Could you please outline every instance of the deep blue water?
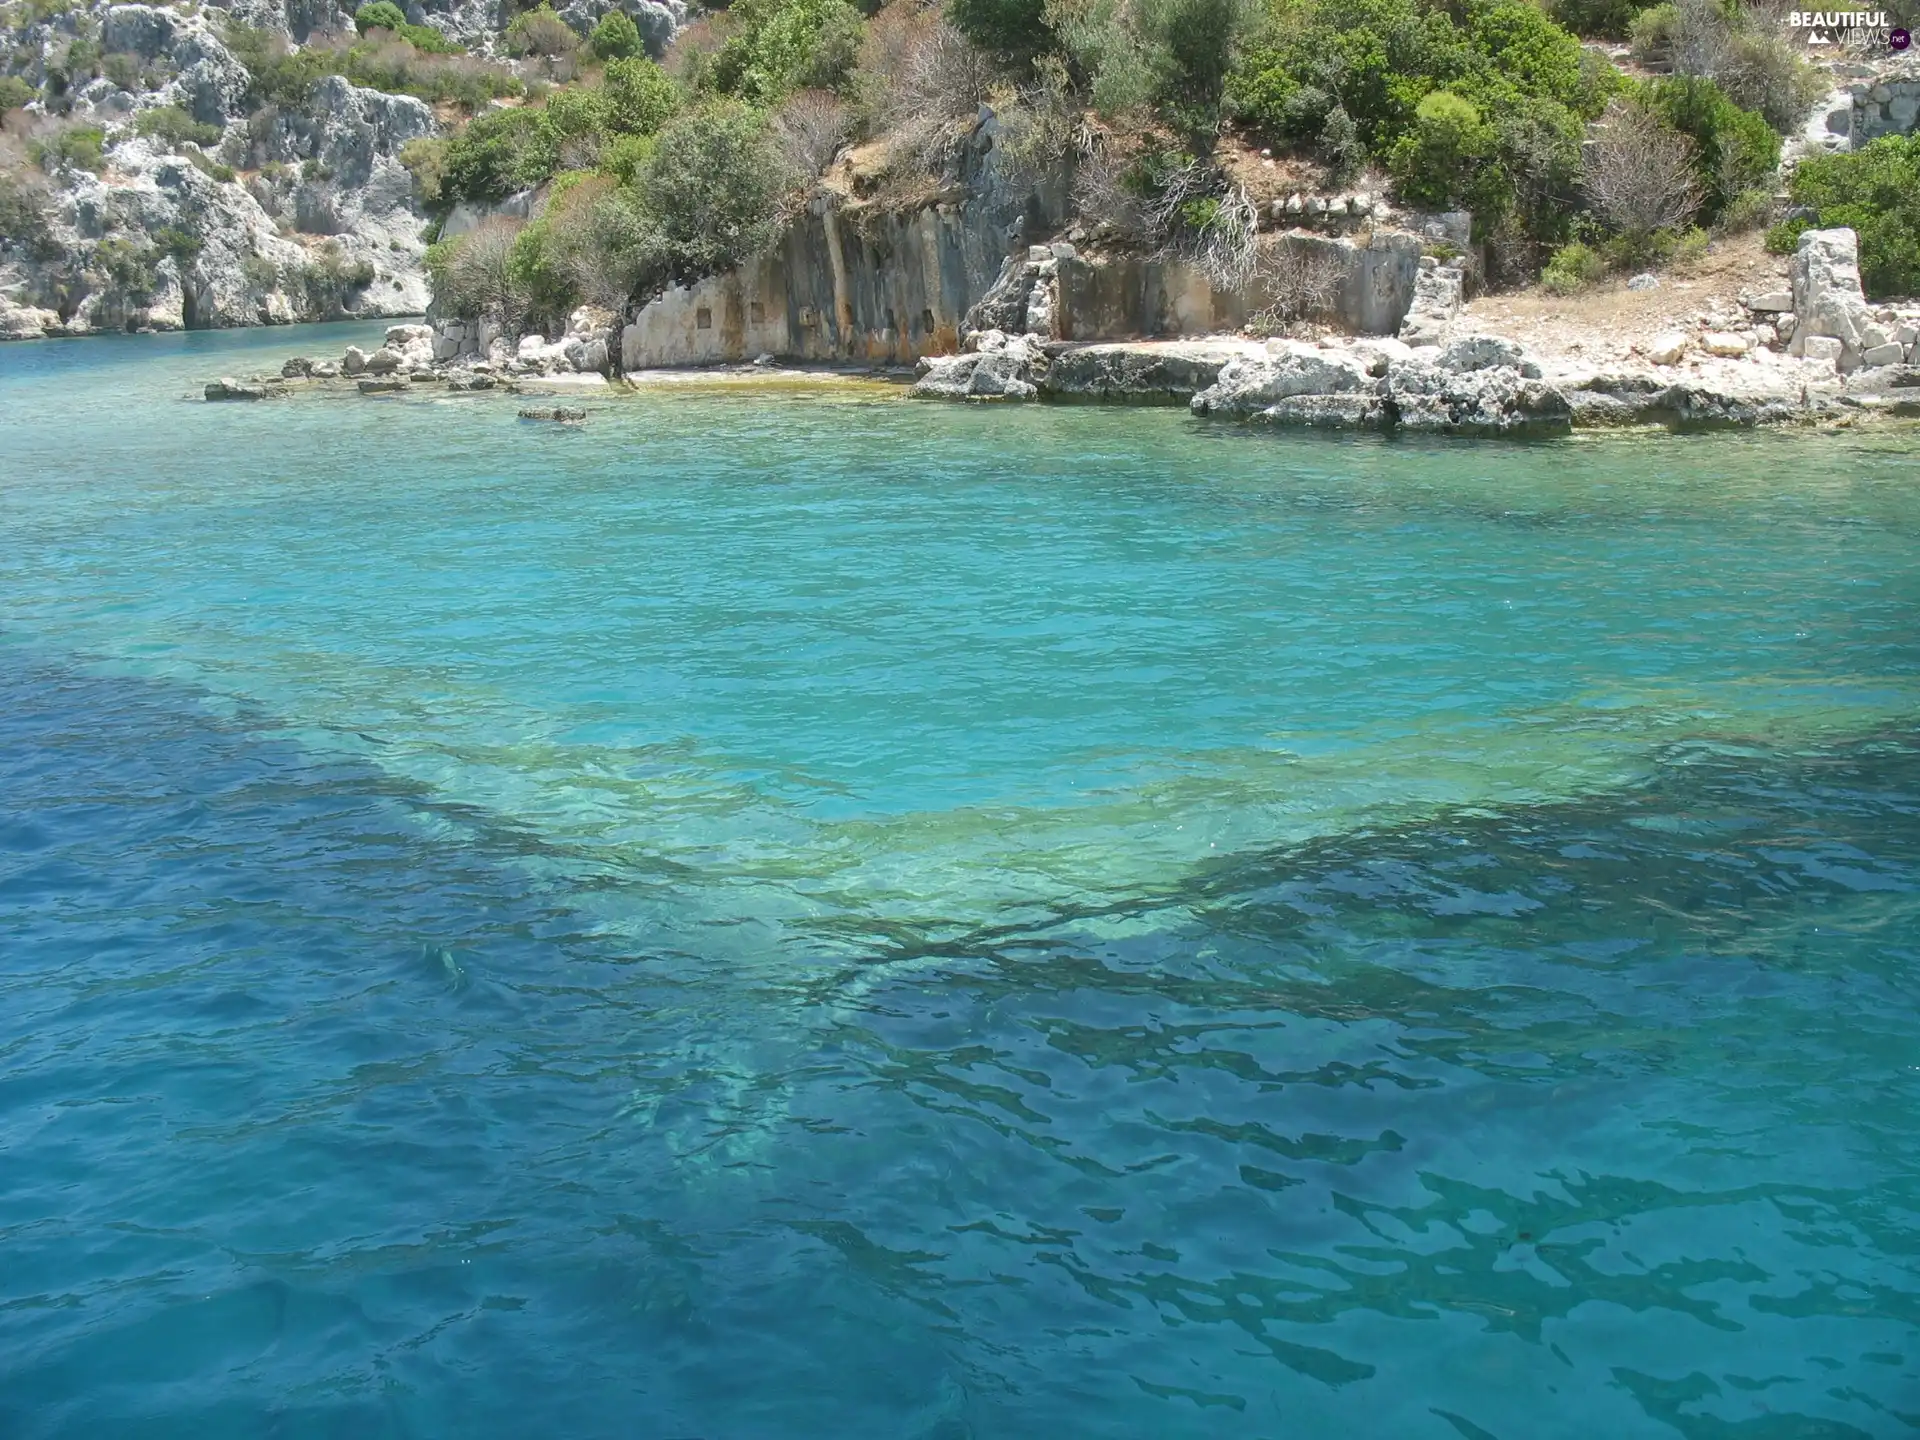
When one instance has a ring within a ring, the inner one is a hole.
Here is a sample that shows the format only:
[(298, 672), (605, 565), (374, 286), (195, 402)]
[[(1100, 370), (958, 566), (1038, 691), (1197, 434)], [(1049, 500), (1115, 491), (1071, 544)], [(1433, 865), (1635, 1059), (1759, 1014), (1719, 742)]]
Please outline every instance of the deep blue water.
[(940, 408), (860, 385), (606, 396), (579, 430), (518, 423), (508, 397), (199, 404), (198, 381), (365, 338), (337, 329), (0, 346), (0, 1436), (624, 1436), (679, 1440), (1063, 1437), (1884, 1437), (1920, 1430), (1920, 446), (1910, 434), (1621, 439), (1528, 446), (1425, 445), (1264, 434), (1163, 412)]

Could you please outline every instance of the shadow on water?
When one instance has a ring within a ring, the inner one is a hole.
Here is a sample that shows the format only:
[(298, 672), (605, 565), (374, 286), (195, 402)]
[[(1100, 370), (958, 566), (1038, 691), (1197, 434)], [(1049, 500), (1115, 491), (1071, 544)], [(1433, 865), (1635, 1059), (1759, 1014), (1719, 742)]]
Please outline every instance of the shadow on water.
[(1676, 746), (1638, 789), (1589, 802), (1465, 812), (1227, 857), (1128, 903), (959, 937), (869, 931), (869, 962), (798, 981), (606, 929), (582, 901), (601, 886), (699, 884), (686, 866), (630, 877), (349, 757), (306, 750), (245, 709), (224, 719), (188, 691), (83, 672), (15, 649), (0, 674), (0, 1432), (10, 1435), (566, 1435), (939, 1437), (1305, 1435), (1896, 1436), (1920, 1422), (1912, 994), (1920, 950), (1920, 745), (1899, 729), (1813, 752)]

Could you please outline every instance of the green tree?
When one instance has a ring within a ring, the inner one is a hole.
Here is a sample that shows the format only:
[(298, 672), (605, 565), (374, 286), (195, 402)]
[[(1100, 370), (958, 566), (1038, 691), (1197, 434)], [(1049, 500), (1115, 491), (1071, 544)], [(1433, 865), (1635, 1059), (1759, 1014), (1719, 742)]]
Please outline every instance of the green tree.
[(683, 282), (735, 266), (773, 242), (779, 232), (778, 204), (782, 194), (782, 171), (757, 111), (737, 102), (725, 101), (680, 116), (662, 130), (636, 181), (637, 209), (644, 229), (649, 267), (659, 278)]
[(606, 67), (602, 87), (607, 102), (609, 127), (616, 133), (635, 134), (654, 134), (679, 109), (681, 97), (672, 80), (651, 60), (637, 56), (611, 62)]
[(624, 12), (616, 10), (608, 13), (598, 22), (588, 40), (589, 49), (598, 58), (605, 60), (628, 58), (642, 54), (644, 48), (638, 29)]

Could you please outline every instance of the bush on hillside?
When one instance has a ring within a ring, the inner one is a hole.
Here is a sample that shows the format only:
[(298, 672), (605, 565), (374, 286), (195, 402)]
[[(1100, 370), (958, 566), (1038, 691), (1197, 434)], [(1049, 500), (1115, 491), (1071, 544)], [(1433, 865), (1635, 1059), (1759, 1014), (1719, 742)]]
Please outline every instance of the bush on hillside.
[(1853, 153), (1807, 158), (1796, 169), (1789, 189), (1793, 202), (1816, 210), (1817, 222), (1801, 221), (1769, 233), (1769, 248), (1791, 249), (1802, 228), (1852, 227), (1859, 239), (1861, 279), (1868, 297), (1876, 299), (1920, 294), (1920, 135), (1886, 136)]
[(414, 178), (422, 200), (429, 208), (438, 205), (443, 195), (449, 142), (442, 137), (428, 136), (409, 141), (401, 148), (398, 157)]
[(829, 91), (806, 90), (789, 97), (772, 116), (771, 135), (789, 171), (799, 181), (810, 182), (822, 174), (851, 134), (854, 115), (847, 104)]
[(1486, 122), (1475, 105), (1447, 90), (1431, 92), (1418, 103), (1413, 129), (1401, 137), (1390, 157), (1390, 168), (1400, 192), (1411, 203), (1432, 210), (1484, 208), (1488, 183), (1496, 179), (1489, 166), (1496, 144), (1494, 128)]
[(1259, 5), (1249, 0), (1047, 0), (1046, 21), (1087, 89), (1094, 107), (1111, 117), (1150, 104), (1174, 127), (1198, 138), (1217, 130), (1227, 78), (1244, 39), (1259, 18)]
[(1446, 9), (1425, 7), (1419, 0), (1307, 0), (1303, 9), (1278, 15), (1247, 48), (1227, 81), (1228, 97), (1237, 115), (1253, 132), (1274, 143), (1312, 144), (1335, 105), (1347, 111), (1369, 151), (1383, 158), (1414, 128), (1418, 104), (1429, 92), (1445, 89), (1474, 104), (1485, 117), (1494, 117), (1526, 98), (1550, 101), (1583, 120), (1597, 115), (1621, 83), (1616, 71), (1586, 58), (1577, 41), (1532, 6), (1517, 0), (1463, 0), (1464, 25), (1455, 22)]
[(1044, 0), (947, 0), (946, 17), (955, 29), (981, 50), (1015, 63), (1026, 63), (1053, 48), (1057, 40), (1046, 19)]
[(755, 105), (770, 106), (797, 89), (840, 89), (847, 84), (859, 56), (864, 24), (859, 12), (843, 0), (737, 0), (728, 13), (734, 29), (712, 61), (708, 78), (715, 89)]
[(27, 176), (0, 170), (0, 253), (12, 253), (37, 262), (52, 259), (59, 255), (60, 247), (54, 242), (51, 219), (52, 209), (50, 197), (44, 185)]
[(372, 0), (372, 3), (362, 5), (354, 14), (354, 23), (357, 31), (364, 35), (369, 29), (382, 29), (392, 32), (397, 32), (408, 23), (405, 12), (391, 0)]
[(99, 127), (75, 125), (58, 128), (33, 142), (30, 148), (31, 157), (41, 169), (49, 173), (68, 168), (100, 173), (104, 166), (103, 144), (105, 132)]
[(442, 188), (443, 198), (494, 201), (538, 183), (553, 173), (558, 164), (558, 143), (546, 125), (543, 111), (520, 108), (494, 111), (476, 117), (450, 141), (445, 155)]
[(1656, 31), (1652, 21), (1645, 37), (1636, 35), (1636, 48), (1643, 37), (1650, 51), (1659, 46), (1676, 74), (1712, 80), (1739, 106), (1761, 112), (1774, 129), (1784, 134), (1796, 129), (1827, 83), (1802, 57), (1794, 43), (1776, 28), (1764, 26), (1747, 6), (1715, 0), (1673, 0)]
[(643, 54), (644, 46), (638, 29), (624, 12), (615, 10), (602, 17), (589, 36), (588, 48), (595, 57), (604, 60), (629, 58)]
[(538, 7), (516, 16), (505, 32), (506, 45), (513, 54), (555, 57), (568, 55), (579, 46), (577, 34), (545, 3)]
[(1712, 80), (1694, 77), (1678, 77), (1653, 83), (1646, 91), (1647, 107), (1693, 143), (1701, 219), (1715, 223), (1738, 196), (1767, 182), (1777, 169), (1782, 142), (1759, 113), (1736, 106)]
[(39, 98), (38, 90), (22, 78), (14, 75), (0, 75), (0, 112), (24, 107)]
[(608, 108), (609, 122), (615, 132), (627, 134), (651, 134), (657, 132), (680, 106), (680, 93), (659, 66), (643, 56), (612, 61), (605, 69), (602, 86)]
[(1609, 109), (1587, 153), (1581, 185), (1599, 222), (1627, 240), (1629, 247), (1649, 247), (1655, 234), (1687, 227), (1700, 209), (1701, 198), (1693, 145), (1656, 112), (1636, 101), (1620, 100)]
[(1606, 268), (1603, 258), (1585, 243), (1575, 241), (1558, 248), (1541, 273), (1541, 286), (1550, 293), (1563, 296), (1573, 294), (1597, 284), (1605, 276)]
[(637, 208), (645, 235), (645, 281), (686, 281), (730, 268), (770, 245), (780, 232), (778, 209), (784, 186), (783, 170), (758, 113), (743, 104), (722, 102), (677, 117), (658, 134), (654, 151), (636, 178)]
[(1551, 0), (1549, 12), (1553, 20), (1574, 34), (1589, 37), (1617, 40), (1627, 39), (1634, 21), (1648, 8), (1650, 0)]
[(600, 169), (623, 185), (632, 185), (656, 148), (652, 135), (620, 135), (608, 143), (601, 153)]
[(223, 126), (197, 122), (190, 113), (177, 106), (160, 106), (140, 112), (136, 118), (135, 129), (138, 134), (159, 140), (175, 148), (188, 141), (204, 147), (217, 144), (223, 135)]

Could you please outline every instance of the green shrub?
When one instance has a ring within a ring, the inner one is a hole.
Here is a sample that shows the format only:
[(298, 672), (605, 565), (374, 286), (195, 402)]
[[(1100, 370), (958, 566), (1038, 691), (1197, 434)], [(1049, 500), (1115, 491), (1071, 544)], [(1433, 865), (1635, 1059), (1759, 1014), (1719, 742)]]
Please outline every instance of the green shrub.
[(630, 58), (643, 54), (643, 43), (637, 27), (624, 12), (615, 10), (602, 17), (589, 37), (588, 46), (593, 55), (603, 60)]
[(348, 261), (337, 243), (330, 241), (311, 261), (286, 276), (287, 288), (304, 296), (308, 314), (337, 319), (345, 314), (347, 303), (374, 280), (376, 271), (369, 261)]
[(1583, 36), (1618, 40), (1627, 38), (1631, 27), (1640, 14), (1644, 13), (1650, 0), (1551, 0), (1549, 11), (1553, 20), (1571, 32)]
[[(1886, 136), (1853, 153), (1807, 158), (1795, 169), (1790, 191), (1794, 204), (1817, 210), (1819, 228), (1850, 227), (1859, 237), (1861, 278), (1868, 297), (1876, 299), (1920, 293), (1920, 135)], [(1768, 245), (1790, 249), (1799, 236), (1782, 225), (1769, 232)], [(1811, 228), (1807, 222), (1788, 222), (1802, 229)]]
[(444, 160), (443, 198), (494, 201), (546, 179), (558, 166), (558, 146), (542, 111), (521, 108), (496, 111), (478, 116), (449, 141)]
[(654, 137), (645, 135), (629, 135), (616, 138), (603, 149), (600, 161), (600, 168), (623, 184), (632, 185), (650, 158), (655, 147)]
[(1791, 255), (1796, 249), (1800, 235), (1810, 229), (1819, 228), (1815, 221), (1804, 216), (1787, 219), (1768, 228), (1764, 241), (1764, 248), (1770, 253), (1778, 255)]
[(189, 142), (202, 146), (218, 144), (223, 133), (223, 126), (199, 123), (188, 111), (176, 106), (162, 106), (140, 112), (134, 125), (139, 135), (157, 139), (173, 147)]
[(610, 62), (604, 72), (602, 91), (606, 98), (610, 126), (616, 132), (630, 134), (653, 134), (680, 108), (680, 94), (670, 78), (652, 61), (640, 56)]
[(506, 39), (509, 49), (515, 54), (553, 57), (568, 54), (578, 47), (578, 38), (569, 26), (555, 14), (549, 5), (543, 3), (537, 8), (523, 13), (516, 17), (507, 28)]
[(104, 165), (103, 147), (104, 131), (99, 127), (69, 126), (32, 143), (31, 156), (39, 166), (50, 173), (64, 167), (99, 173)]
[(53, 238), (50, 200), (44, 186), (26, 176), (13, 174), (0, 169), (0, 251), (11, 251), (37, 261), (53, 259), (61, 253)]
[(233, 23), (225, 31), (226, 44), (250, 74), (249, 107), (256, 110), (269, 105), (295, 110), (303, 109), (310, 98), (313, 86), (323, 76), (344, 71), (343, 58), (319, 45), (309, 46), (297, 51), (289, 49), (284, 39), (272, 33)]
[(443, 195), (449, 141), (441, 137), (418, 137), (401, 147), (398, 157), (414, 178), (422, 200), (429, 207), (437, 206)]
[(1757, 187), (1741, 191), (1727, 204), (1720, 217), (1718, 227), (1723, 233), (1731, 234), (1744, 233), (1764, 227), (1769, 223), (1773, 210), (1773, 195), (1766, 189)]
[(1781, 142), (1763, 116), (1735, 105), (1713, 81), (1696, 77), (1677, 77), (1653, 83), (1646, 92), (1649, 107), (1693, 143), (1702, 197), (1701, 218), (1709, 223), (1717, 221), (1737, 196), (1766, 182), (1777, 170)]
[(844, 86), (854, 70), (864, 29), (862, 18), (845, 0), (738, 0), (729, 11), (735, 30), (713, 59), (709, 73), (714, 89), (760, 106), (770, 106), (799, 89), (837, 89)]
[(88, 267), (102, 283), (102, 288), (120, 291), (129, 300), (137, 304), (149, 299), (156, 283), (153, 266), (155, 257), (152, 249), (119, 236), (109, 236), (97, 244)]
[(1217, 131), (1225, 85), (1234, 56), (1259, 11), (1253, 0), (1058, 0), (1049, 0), (1046, 19), (1075, 70), (1086, 76), (1093, 103), (1103, 114), (1116, 115), (1151, 103), (1174, 128), (1200, 137)]
[(1541, 285), (1550, 293), (1563, 296), (1574, 294), (1599, 282), (1606, 272), (1605, 262), (1597, 252), (1585, 244), (1577, 241), (1566, 244), (1556, 251), (1541, 274)]
[(1710, 237), (1704, 229), (1694, 227), (1676, 236), (1668, 263), (1674, 268), (1683, 272), (1695, 271), (1706, 259), (1710, 248)]
[(39, 98), (38, 90), (22, 78), (12, 75), (0, 75), (0, 112), (24, 107)]
[(1420, 101), (1431, 92), (1444, 89), (1473, 104), (1484, 117), (1497, 117), (1524, 99), (1550, 101), (1582, 120), (1596, 117), (1621, 80), (1605, 62), (1585, 57), (1576, 39), (1522, 0), (1460, 0), (1455, 7), (1428, 6), (1420, 0), (1304, 0), (1300, 10), (1287, 12), (1246, 47), (1228, 77), (1226, 94), (1233, 111), (1253, 133), (1279, 145), (1312, 143), (1336, 104), (1352, 118), (1366, 147), (1383, 160), (1414, 130)]
[(101, 56), (101, 73), (122, 91), (137, 92), (146, 89), (144, 70), (140, 57), (126, 52), (111, 52)]
[(1475, 105), (1450, 91), (1440, 90), (1427, 95), (1418, 103), (1413, 130), (1402, 136), (1390, 156), (1390, 168), (1400, 193), (1413, 204), (1438, 211), (1472, 204), (1495, 145), (1495, 133)]
[(645, 279), (687, 281), (735, 266), (774, 241), (779, 231), (778, 205), (782, 194), (782, 169), (757, 112), (737, 102), (723, 102), (678, 117), (662, 130), (634, 185), (638, 210), (646, 238)]
[(232, 166), (215, 160), (199, 150), (190, 150), (185, 152), (185, 156), (194, 167), (218, 182), (227, 183), (234, 181), (237, 173)]
[(1675, 32), (1678, 25), (1678, 9), (1673, 3), (1663, 3), (1638, 12), (1631, 21), (1628, 34), (1635, 59), (1646, 65), (1667, 65), (1671, 60)]
[(980, 49), (1015, 62), (1028, 62), (1055, 46), (1055, 35), (1047, 23), (1044, 0), (948, 0), (946, 17), (960, 33)]
[(152, 237), (155, 249), (162, 254), (171, 256), (182, 266), (189, 264), (201, 251), (203, 243), (200, 237), (185, 229), (174, 226), (165, 226), (154, 231)]
[(405, 12), (391, 0), (372, 0), (372, 3), (362, 5), (354, 14), (354, 23), (357, 31), (363, 35), (371, 29), (381, 29), (396, 33), (408, 24)]

